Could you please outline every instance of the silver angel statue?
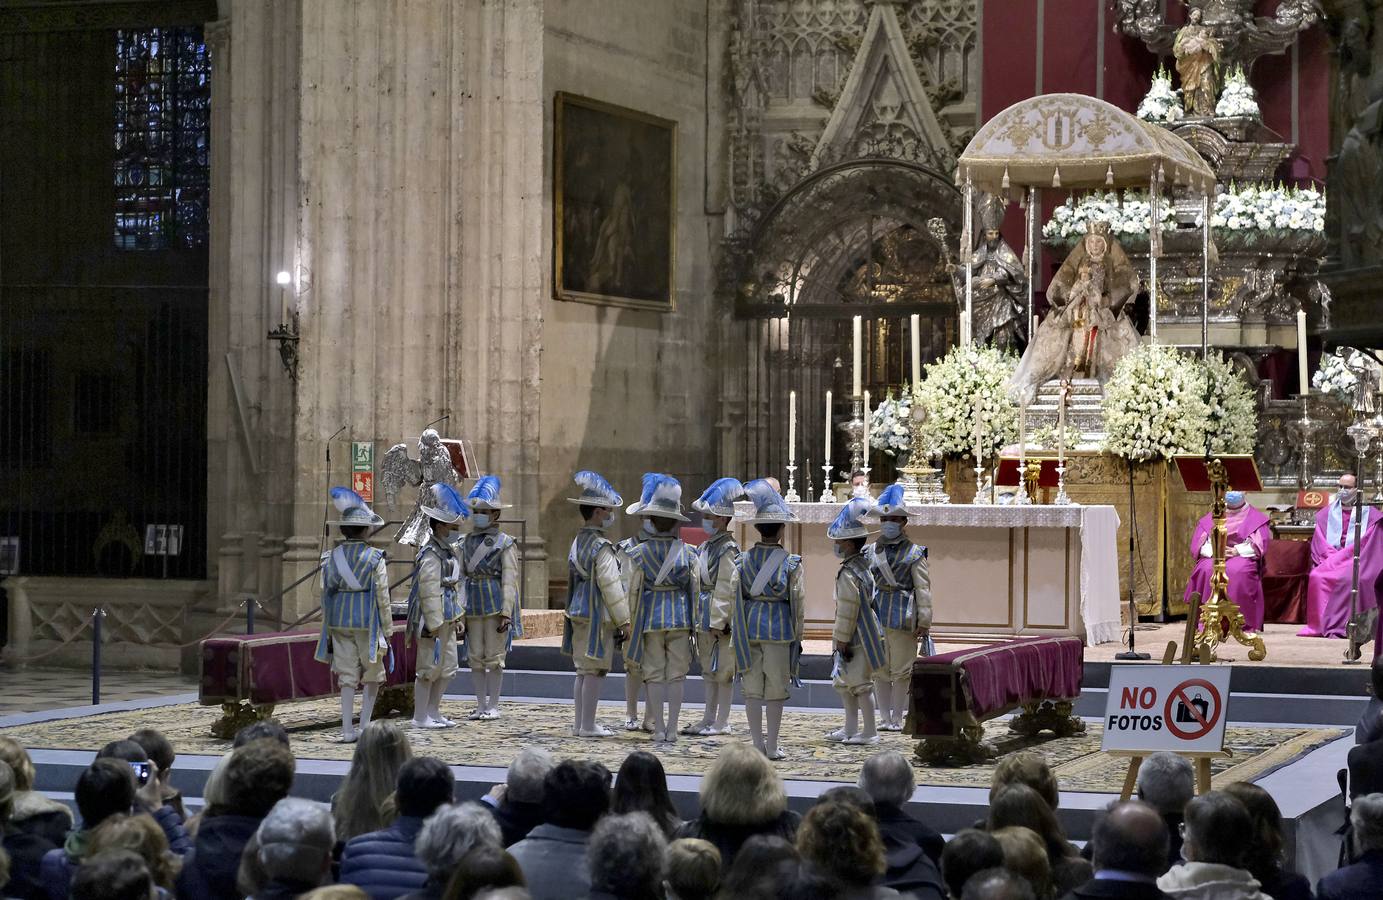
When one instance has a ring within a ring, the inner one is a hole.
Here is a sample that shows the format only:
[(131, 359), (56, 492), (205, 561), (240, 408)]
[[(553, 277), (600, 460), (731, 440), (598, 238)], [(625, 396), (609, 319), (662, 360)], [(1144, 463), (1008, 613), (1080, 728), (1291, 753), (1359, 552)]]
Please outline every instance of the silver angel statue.
[(430, 428), (423, 431), (418, 442), (419, 460), (410, 458), (406, 444), (398, 442), (385, 453), (381, 466), (380, 485), (388, 505), (392, 510), (400, 490), (406, 485), (419, 486), (413, 509), (396, 535), (395, 540), (400, 544), (420, 546), (430, 538), (428, 520), (421, 510), (422, 504), (433, 503), (432, 486), (440, 482), (459, 488), (461, 480), (453, 464), (449, 453), (436, 430)]
[[(981, 201), (978, 211), (983, 234), (973, 249), (969, 265), (972, 270), (972, 332), (976, 341), (991, 344), (999, 349), (1016, 351), (1028, 340), (1026, 309), (1027, 278), (1023, 263), (1000, 235), (999, 228), (1003, 218), (1005, 202), (1001, 198), (986, 194)], [(965, 274), (963, 264), (949, 263), (948, 267), (959, 306), (963, 309)]]

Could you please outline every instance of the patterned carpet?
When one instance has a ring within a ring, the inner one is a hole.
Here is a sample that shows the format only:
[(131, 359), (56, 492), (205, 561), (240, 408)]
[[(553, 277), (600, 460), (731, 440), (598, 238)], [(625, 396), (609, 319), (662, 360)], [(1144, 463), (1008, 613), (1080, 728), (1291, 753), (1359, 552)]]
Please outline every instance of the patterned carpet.
[[(650, 749), (660, 757), (669, 774), (702, 775), (725, 741), (748, 739), (742, 710), (737, 707), (731, 721), (735, 735), (710, 738), (680, 737), (675, 745), (654, 747), (645, 733), (621, 731), (609, 739), (581, 740), (569, 736), (570, 704), (507, 702), (502, 719), (484, 723), (465, 722), (446, 731), (408, 731), (415, 755), (434, 755), (454, 765), (503, 767), (523, 745), (541, 745), (557, 757), (596, 758), (614, 770), (632, 749)], [(134, 711), (103, 714), (0, 729), (0, 733), (32, 749), (95, 750), (112, 738), (145, 727), (158, 728), (168, 736), (181, 755), (220, 755), (230, 744), (209, 735), (220, 708), (181, 704)], [(782, 742), (787, 758), (776, 764), (784, 778), (853, 783), (863, 760), (880, 748), (894, 748), (910, 756), (916, 742), (902, 734), (884, 734), (879, 747), (843, 746), (825, 741), (823, 735), (840, 723), (841, 713), (789, 710), (784, 719)], [(1013, 735), (1002, 722), (990, 723), (986, 735), (1003, 753), (1034, 746), (1048, 758), (1066, 791), (1118, 793), (1128, 762), (1099, 753), (1101, 726), (1092, 721), (1085, 736), (1033, 741)], [(1234, 758), (1214, 761), (1214, 785), (1254, 780), (1345, 734), (1348, 729), (1229, 727), (1226, 738)], [(331, 743), (336, 704), (328, 700), (284, 705), (275, 714), (292, 733), (294, 752), (301, 758), (349, 761), (353, 748)], [(957, 768), (917, 768), (919, 784), (954, 787), (989, 787), (993, 763)], [(443, 711), (453, 719), (462, 720), (472, 705), (448, 700)], [(622, 705), (602, 705), (602, 720), (611, 728), (622, 715)], [(683, 724), (700, 719), (701, 708), (693, 704), (683, 710)]]

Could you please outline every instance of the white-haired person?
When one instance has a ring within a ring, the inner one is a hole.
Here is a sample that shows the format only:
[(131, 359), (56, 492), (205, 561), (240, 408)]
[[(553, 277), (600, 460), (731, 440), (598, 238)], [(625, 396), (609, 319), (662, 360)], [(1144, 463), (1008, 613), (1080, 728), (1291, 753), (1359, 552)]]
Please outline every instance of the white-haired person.
[(841, 696), (844, 709), (844, 726), (827, 734), (827, 741), (864, 745), (877, 744), (873, 675), (885, 666), (885, 657), (882, 630), (871, 602), (875, 589), (869, 559), (863, 551), (870, 532), (861, 520), (874, 508), (873, 500), (856, 496), (847, 502), (827, 530), (827, 535), (834, 543), (835, 555), (841, 560), (834, 586), (835, 611), (832, 634), (835, 659), (832, 674), (833, 685)]
[(702, 516), (702, 526), (710, 536), (696, 549), (696, 578), (697, 582), (695, 643), (706, 699), (702, 719), (682, 729), (683, 734), (705, 736), (729, 733), (728, 720), (732, 704), (734, 665), (730, 636), (730, 622), (736, 583), (736, 564), (740, 551), (730, 527), (734, 516), (734, 502), (744, 495), (744, 487), (737, 479), (726, 477), (714, 481), (692, 505)]
[(469, 510), (455, 488), (445, 483), (432, 485), (429, 499), (419, 505), (428, 522), (427, 535), (417, 554), (415, 572), (408, 602), (408, 633), (417, 643), (413, 725), (418, 728), (435, 729), (453, 727), (455, 723), (441, 714), (440, 707), (445, 687), (458, 670), (458, 637), (465, 627), (463, 598), (460, 591), (461, 567), (453, 542), (461, 521), (469, 516)]
[(472, 531), (456, 546), (465, 585), (465, 648), (477, 704), (467, 719), (487, 721), (500, 717), (499, 704), (506, 655), (513, 638), (522, 633), (518, 591), (519, 569), (516, 543), (512, 537), (498, 530), (499, 514), (507, 505), (500, 502), (501, 479), (493, 475), (482, 475), (465, 498), (471, 514)]
[(495, 817), (501, 828), (503, 846), (508, 847), (527, 837), (530, 832), (544, 821), (544, 785), (547, 775), (555, 766), (551, 755), (540, 748), (526, 747), (518, 753), (508, 767), (505, 784), (494, 787), (481, 801), (492, 807)]
[(500, 829), (491, 813), (482, 804), (468, 802), (442, 806), (425, 821), (415, 843), (415, 855), (427, 871), (428, 877), (423, 889), (403, 896), (402, 900), (441, 900), (452, 876), (468, 853), (482, 847), (502, 850)]
[(873, 755), (863, 763), (857, 782), (858, 787), (871, 797), (874, 803), (874, 812), (886, 850), (891, 860), (909, 848), (919, 848), (938, 867), (945, 841), (939, 832), (908, 814), (903, 807), (911, 800), (916, 787), (913, 766), (906, 756), (896, 751), (888, 750)]
[(1195, 795), (1195, 778), (1193, 766), (1187, 757), (1168, 751), (1158, 751), (1143, 760), (1136, 779), (1137, 797), (1158, 811), (1166, 826), (1169, 838), (1168, 867), (1182, 862), (1182, 839), (1181, 830), (1185, 806)]
[(1383, 896), (1383, 793), (1371, 793), (1354, 798), (1350, 811), (1353, 851), (1350, 864), (1321, 878), (1316, 889), (1317, 900), (1346, 900), (1354, 898)]
[(915, 544), (906, 534), (908, 518), (902, 485), (894, 483), (882, 491), (871, 514), (880, 520), (880, 535), (872, 545), (871, 564), (875, 585), (873, 604), (883, 630), (887, 666), (875, 675), (874, 683), (880, 720), (879, 730), (901, 732), (908, 708), (912, 669), (919, 652), (919, 641), (923, 642), (925, 655), (932, 621), (932, 597), (926, 547)]
[(330, 880), (335, 833), (331, 812), (324, 804), (288, 797), (278, 801), (257, 829), (258, 859), (267, 882), (255, 895), (256, 900), (297, 897)]

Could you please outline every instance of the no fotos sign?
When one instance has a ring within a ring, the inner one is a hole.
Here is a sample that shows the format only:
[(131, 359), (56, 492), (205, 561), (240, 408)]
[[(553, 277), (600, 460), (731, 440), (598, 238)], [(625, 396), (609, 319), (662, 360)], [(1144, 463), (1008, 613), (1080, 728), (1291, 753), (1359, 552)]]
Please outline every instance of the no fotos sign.
[(1112, 667), (1104, 723), (1103, 750), (1139, 751), (1212, 752), (1223, 749), (1231, 669), (1225, 667), (1176, 665), (1158, 666), (1129, 665)]

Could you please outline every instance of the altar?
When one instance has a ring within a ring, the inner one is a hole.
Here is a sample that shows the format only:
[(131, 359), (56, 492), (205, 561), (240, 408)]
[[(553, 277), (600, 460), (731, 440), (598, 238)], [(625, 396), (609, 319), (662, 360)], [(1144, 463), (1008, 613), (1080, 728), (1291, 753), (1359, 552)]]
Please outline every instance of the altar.
[[(1112, 506), (1000, 506), (951, 504), (909, 507), (909, 536), (929, 550), (935, 634), (1071, 636), (1083, 637), (1089, 645), (1120, 639), (1120, 603), (1116, 539), (1118, 516)], [(788, 525), (783, 535), (786, 548), (804, 557), (807, 631), (810, 637), (829, 637), (834, 610), (833, 585), (838, 565), (825, 527), (839, 514), (840, 504), (790, 503), (799, 521)], [(752, 546), (758, 535), (751, 526), (735, 525), (741, 547)], [(742, 502), (736, 512), (746, 516), (753, 505)]]

